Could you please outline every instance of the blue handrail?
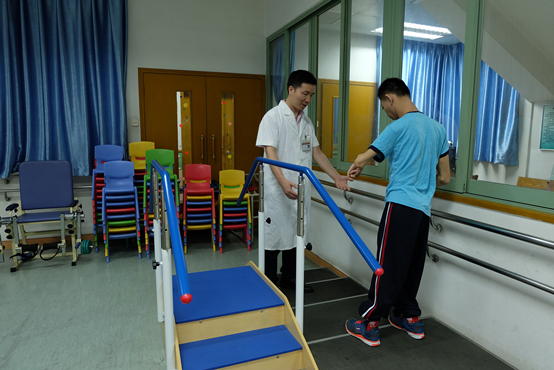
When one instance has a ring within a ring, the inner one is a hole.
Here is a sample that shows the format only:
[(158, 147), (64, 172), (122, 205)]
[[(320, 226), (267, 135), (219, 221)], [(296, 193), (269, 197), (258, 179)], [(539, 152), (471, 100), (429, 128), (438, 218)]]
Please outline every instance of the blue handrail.
[(257, 167), (259, 163), (264, 163), (284, 168), (302, 173), (306, 175), (316, 189), (347, 234), (362, 256), (377, 276), (381, 276), (384, 272), (382, 268), (353, 228), (349, 223), (344, 215), (312, 171), (312, 170), (306, 167), (273, 160), (261, 157), (257, 157), (253, 164), (237, 203), (238, 206), (243, 198), (247, 189), (250, 184)]
[[(170, 236), (173, 249), (175, 266), (178, 283), (181, 302), (187, 304), (192, 300), (192, 296), (190, 290), (187, 267), (185, 261), (182, 242), (175, 205), (175, 201), (171, 187), (171, 179), (166, 169), (159, 164), (157, 160), (153, 160), (150, 170), (150, 196), (152, 200), (154, 195), (152, 169), (153, 167), (161, 176), (162, 180), (163, 192), (165, 200)], [(150, 212), (153, 211), (152, 206), (154, 202), (150, 201)]]

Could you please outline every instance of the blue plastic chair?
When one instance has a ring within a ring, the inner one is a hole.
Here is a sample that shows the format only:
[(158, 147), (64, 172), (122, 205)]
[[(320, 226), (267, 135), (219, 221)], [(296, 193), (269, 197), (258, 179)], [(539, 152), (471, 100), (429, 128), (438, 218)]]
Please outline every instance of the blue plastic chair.
[(113, 161), (104, 164), (104, 176), (105, 186), (102, 190), (102, 226), (104, 230), (104, 238), (106, 262), (109, 262), (109, 239), (123, 239), (136, 238), (138, 250), (139, 258), (141, 258), (140, 232), (139, 225), (139, 214), (137, 190), (134, 184), (134, 163), (126, 161)]
[(94, 242), (96, 251), (98, 251), (97, 229), (99, 224), (101, 225), (102, 223), (98, 216), (100, 211), (102, 189), (104, 186), (104, 164), (113, 161), (119, 161), (123, 160), (124, 154), (124, 150), (122, 146), (114, 145), (97, 145), (94, 150), (95, 154), (95, 167), (92, 176), (92, 191), (93, 213), (93, 222)]

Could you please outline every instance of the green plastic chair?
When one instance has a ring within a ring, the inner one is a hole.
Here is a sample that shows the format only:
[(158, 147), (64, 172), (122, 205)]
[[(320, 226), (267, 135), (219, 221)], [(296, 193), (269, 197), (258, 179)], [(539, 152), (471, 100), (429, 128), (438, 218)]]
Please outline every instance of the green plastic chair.
[[(166, 149), (152, 149), (145, 152), (146, 173), (144, 177), (143, 186), (143, 202), (145, 231), (145, 246), (147, 253), (147, 258), (149, 258), (149, 236), (153, 236), (153, 231), (150, 225), (150, 219), (154, 217), (149, 212), (149, 197), (148, 193), (150, 186), (150, 170), (152, 161), (155, 160), (167, 170), (173, 183), (172, 187), (174, 192), (175, 199), (175, 203), (177, 210), (177, 214), (179, 214), (179, 189), (178, 176), (174, 172), (174, 151)], [(161, 175), (158, 173), (159, 183), (161, 187)]]

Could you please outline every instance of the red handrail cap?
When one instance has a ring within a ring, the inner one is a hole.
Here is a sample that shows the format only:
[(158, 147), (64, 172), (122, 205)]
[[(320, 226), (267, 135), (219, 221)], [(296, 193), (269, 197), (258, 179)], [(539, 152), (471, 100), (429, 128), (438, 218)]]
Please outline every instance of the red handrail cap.
[(378, 268), (380, 269), (375, 270), (375, 272), (374, 272), (376, 276), (380, 276), (383, 275), (384, 271), (383, 268)]
[(187, 304), (191, 302), (192, 300), (192, 295), (190, 294), (184, 294), (180, 299), (183, 304)]

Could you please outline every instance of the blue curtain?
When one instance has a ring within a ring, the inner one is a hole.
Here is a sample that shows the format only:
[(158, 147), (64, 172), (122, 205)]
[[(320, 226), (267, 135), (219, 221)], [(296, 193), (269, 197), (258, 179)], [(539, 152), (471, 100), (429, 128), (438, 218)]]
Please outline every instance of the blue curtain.
[(413, 102), (423, 113), (443, 124), (447, 132), (448, 140), (453, 142), (456, 147), (458, 139), (462, 84), (463, 60), (463, 44), (445, 45), (405, 40), (404, 43), (402, 75), (407, 85), (410, 89)]
[(518, 165), (518, 142), (519, 104), (519, 93), (487, 65), (481, 62), (480, 85), (475, 144), (474, 160), (491, 162), (497, 164)]
[[(464, 47), (462, 43), (445, 45), (405, 40), (403, 55), (403, 73), (404, 79), (411, 92), (413, 102), (423, 113), (443, 124), (447, 132), (448, 139), (457, 148), (461, 100)], [(475, 147), (475, 160), (510, 165), (518, 165), (518, 132), (519, 110), (519, 93), (507, 83), (487, 65), (482, 62), (479, 101), (479, 109)]]
[(0, 138), (0, 177), (5, 178), (12, 172), (17, 172), (21, 162), (33, 160), (66, 160), (71, 162), (74, 176), (90, 175), (93, 167), (94, 145), (111, 144), (126, 146), (127, 139), (125, 103), (127, 51), (127, 0), (24, 0), (18, 1), (0, 0), (0, 124), (2, 128)]
[(284, 82), (285, 66), (284, 64), (285, 60), (285, 43), (284, 34), (270, 43), (271, 71), (271, 79), (273, 92), (277, 105), (283, 98), (284, 86), (285, 80)]
[(290, 72), (295, 71), (295, 30), (290, 33)]

